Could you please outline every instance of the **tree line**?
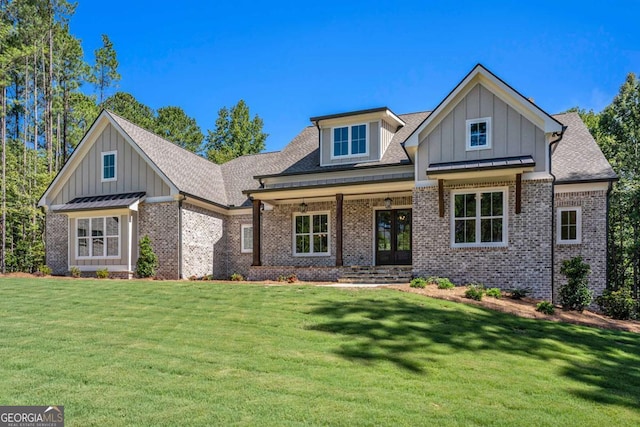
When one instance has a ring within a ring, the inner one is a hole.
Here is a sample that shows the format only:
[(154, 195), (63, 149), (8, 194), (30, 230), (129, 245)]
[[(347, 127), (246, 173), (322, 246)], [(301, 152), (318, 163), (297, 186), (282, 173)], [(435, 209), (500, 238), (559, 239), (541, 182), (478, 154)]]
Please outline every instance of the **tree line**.
[(102, 35), (102, 45), (95, 50), (93, 64), (86, 63), (81, 41), (71, 33), (69, 24), (77, 5), (66, 0), (0, 0), (0, 137), (1, 143), (0, 272), (17, 271), (33, 272), (44, 264), (44, 213), (36, 207), (38, 200), (103, 108), (107, 109), (193, 152), (219, 163), (247, 153), (257, 153), (264, 149), (267, 135), (262, 131), (263, 123), (258, 115), (251, 118), (248, 107), (242, 99), (234, 107), (220, 109), (214, 128), (205, 135), (194, 119), (177, 106), (162, 107), (156, 111), (137, 101), (131, 94), (115, 91), (120, 80), (116, 50), (108, 35)]

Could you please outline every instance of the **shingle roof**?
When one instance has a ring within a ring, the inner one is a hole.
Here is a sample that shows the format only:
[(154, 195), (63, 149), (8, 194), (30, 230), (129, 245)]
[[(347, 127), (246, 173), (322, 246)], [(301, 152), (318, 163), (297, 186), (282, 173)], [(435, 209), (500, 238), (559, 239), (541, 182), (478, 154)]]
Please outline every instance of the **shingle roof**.
[[(249, 206), (249, 201), (243, 191), (257, 189), (261, 185), (255, 176), (310, 173), (369, 167), (405, 164), (410, 161), (401, 145), (431, 112), (422, 112), (397, 115), (407, 124), (396, 132), (389, 146), (380, 161), (348, 165), (320, 167), (318, 139), (318, 129), (314, 126), (305, 127), (282, 151), (242, 156), (221, 165), (217, 165), (166, 140), (146, 130), (111, 112), (107, 112), (123, 130), (180, 191), (218, 204), (232, 207)], [(553, 153), (553, 171), (559, 183), (566, 182), (615, 179), (616, 175), (576, 112), (552, 116), (567, 127), (563, 138)]]
[(134, 142), (180, 191), (197, 197), (223, 205), (227, 205), (226, 191), (220, 165), (215, 164), (152, 133), (111, 112), (106, 111), (122, 129)]
[(584, 181), (612, 180), (617, 178), (617, 176), (596, 143), (586, 126), (576, 112), (553, 115), (559, 121), (567, 127), (562, 139), (555, 148), (552, 154), (552, 171), (556, 178), (556, 183)]

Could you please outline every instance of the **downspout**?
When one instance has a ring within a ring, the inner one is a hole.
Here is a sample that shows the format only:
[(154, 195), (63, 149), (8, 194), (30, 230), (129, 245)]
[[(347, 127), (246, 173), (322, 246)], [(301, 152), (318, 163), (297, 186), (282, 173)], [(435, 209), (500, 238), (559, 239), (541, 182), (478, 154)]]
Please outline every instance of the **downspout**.
[(551, 208), (552, 212), (551, 219), (551, 264), (552, 268), (551, 273), (551, 293), (552, 291), (551, 299), (553, 304), (555, 304), (555, 260), (556, 224), (555, 191), (556, 176), (552, 173), (552, 154), (554, 146), (562, 140), (567, 127), (563, 125), (560, 133), (554, 132), (552, 136), (557, 136), (557, 139), (549, 143), (548, 155), (549, 159), (549, 173), (552, 177), (551, 198)]

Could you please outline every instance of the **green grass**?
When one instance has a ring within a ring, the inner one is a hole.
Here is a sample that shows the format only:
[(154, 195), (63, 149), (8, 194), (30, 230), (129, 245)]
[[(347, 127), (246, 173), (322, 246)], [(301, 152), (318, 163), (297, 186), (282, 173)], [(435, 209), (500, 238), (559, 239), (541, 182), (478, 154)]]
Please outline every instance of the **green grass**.
[(0, 279), (0, 405), (64, 405), (67, 426), (272, 425), (395, 425), (544, 425), (619, 426), (640, 424), (640, 335), (519, 318), (475, 307), (389, 290), (348, 290), (302, 286), (266, 287), (257, 285), (186, 282), (13, 279)]

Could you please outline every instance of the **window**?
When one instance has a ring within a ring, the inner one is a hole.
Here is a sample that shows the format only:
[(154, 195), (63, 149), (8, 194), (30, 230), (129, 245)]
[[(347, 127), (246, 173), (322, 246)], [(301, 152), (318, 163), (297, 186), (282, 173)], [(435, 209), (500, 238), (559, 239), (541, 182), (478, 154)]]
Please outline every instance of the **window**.
[(452, 198), (452, 246), (457, 247), (490, 246), (503, 246), (507, 244), (506, 197), (506, 190), (479, 191), (472, 193), (453, 193)]
[(249, 253), (253, 251), (253, 226), (248, 224), (242, 224), (241, 227), (241, 253)]
[(109, 152), (102, 152), (102, 182), (116, 181), (117, 159), (117, 151), (113, 151)]
[(466, 129), (466, 138), (467, 142), (466, 144), (467, 150), (472, 150), (487, 149), (491, 148), (491, 118), (482, 118), (478, 119), (466, 120), (467, 131)]
[(566, 207), (564, 208), (558, 208), (557, 213), (557, 244), (581, 244), (581, 207)]
[(120, 258), (120, 233), (119, 216), (107, 217), (81, 218), (77, 219), (76, 248), (76, 258)]
[(298, 214), (294, 216), (294, 255), (329, 255), (329, 213), (315, 213), (313, 214)]
[(351, 156), (363, 156), (368, 154), (367, 137), (367, 124), (361, 124), (349, 126), (333, 128), (333, 157)]

